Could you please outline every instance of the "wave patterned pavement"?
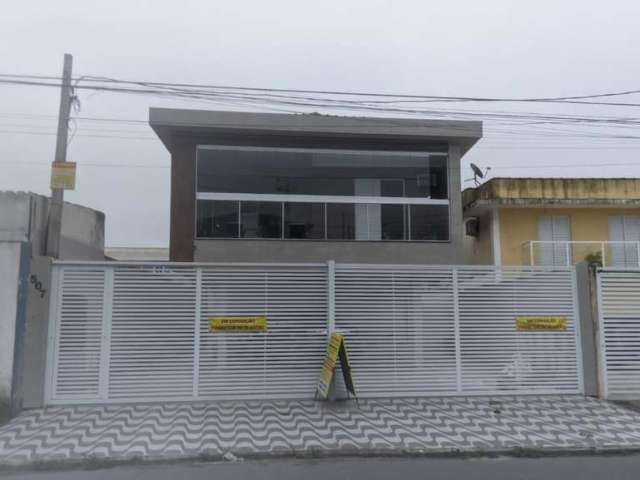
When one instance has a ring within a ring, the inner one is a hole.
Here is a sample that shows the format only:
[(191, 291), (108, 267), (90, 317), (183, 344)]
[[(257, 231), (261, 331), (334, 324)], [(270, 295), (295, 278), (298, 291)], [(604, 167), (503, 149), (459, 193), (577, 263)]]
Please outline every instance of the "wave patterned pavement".
[(153, 459), (204, 456), (216, 458), (231, 453), (236, 456), (303, 454), (432, 453), (455, 452), (502, 452), (513, 449), (538, 449), (550, 451), (596, 449), (640, 449), (640, 413), (608, 402), (576, 396), (527, 396), (523, 397), (461, 397), (384, 399), (329, 403), (310, 401), (266, 401), (55, 407), (26, 411), (0, 429), (0, 464), (28, 464), (33, 462), (93, 459), (125, 460), (135, 458)]

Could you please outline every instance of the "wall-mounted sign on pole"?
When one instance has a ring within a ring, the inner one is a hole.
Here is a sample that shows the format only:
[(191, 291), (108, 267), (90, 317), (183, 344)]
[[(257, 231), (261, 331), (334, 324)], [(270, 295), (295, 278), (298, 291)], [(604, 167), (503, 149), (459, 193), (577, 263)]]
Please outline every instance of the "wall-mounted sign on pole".
[(331, 334), (328, 344), (323, 366), (317, 386), (317, 395), (324, 399), (328, 398), (338, 358), (340, 360), (340, 364), (346, 388), (356, 399), (357, 397), (347, 350), (345, 341), (343, 335), (335, 332)]
[(76, 162), (57, 161), (52, 162), (51, 177), (51, 189), (70, 190), (75, 190), (76, 172)]
[(564, 316), (521, 316), (515, 318), (517, 331), (566, 331), (567, 325), (567, 318)]
[(253, 316), (251, 317), (209, 317), (208, 320), (209, 332), (263, 332), (267, 331), (267, 317), (263, 316)]

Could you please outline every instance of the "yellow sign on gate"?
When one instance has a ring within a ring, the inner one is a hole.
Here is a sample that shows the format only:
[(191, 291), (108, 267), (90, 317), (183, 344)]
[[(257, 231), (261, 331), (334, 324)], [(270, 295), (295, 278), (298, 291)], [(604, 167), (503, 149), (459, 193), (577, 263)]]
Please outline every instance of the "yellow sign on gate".
[(259, 316), (241, 317), (209, 317), (208, 320), (209, 332), (263, 332), (267, 331), (267, 316)]
[(521, 316), (515, 318), (517, 331), (566, 331), (567, 325), (567, 318), (564, 316)]

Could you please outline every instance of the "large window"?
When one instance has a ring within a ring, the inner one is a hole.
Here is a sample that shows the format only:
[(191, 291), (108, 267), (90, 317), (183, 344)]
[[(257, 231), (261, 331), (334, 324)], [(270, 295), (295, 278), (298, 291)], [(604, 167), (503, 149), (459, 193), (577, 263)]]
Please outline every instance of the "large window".
[(449, 239), (449, 222), (447, 160), (445, 149), (437, 146), (430, 152), (343, 151), (327, 150), (200, 146), (197, 151), (197, 238), (242, 238), (395, 241), (440, 241)]

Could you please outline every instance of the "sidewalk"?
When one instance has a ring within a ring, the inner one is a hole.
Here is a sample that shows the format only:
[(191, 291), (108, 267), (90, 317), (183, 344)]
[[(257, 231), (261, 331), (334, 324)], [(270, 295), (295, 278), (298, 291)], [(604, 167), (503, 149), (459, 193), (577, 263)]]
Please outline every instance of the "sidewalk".
[(106, 406), (53, 407), (25, 412), (0, 429), (0, 465), (23, 465), (35, 462), (101, 459), (112, 461), (140, 459), (171, 459), (195, 457), (222, 458), (281, 455), (441, 454), (454, 452), (501, 453), (531, 449), (551, 453), (585, 450), (617, 450), (640, 449), (640, 413), (611, 403), (577, 396), (525, 396), (519, 397), (465, 397), (362, 400), (358, 406), (353, 402), (329, 403), (306, 401), (233, 402)]

